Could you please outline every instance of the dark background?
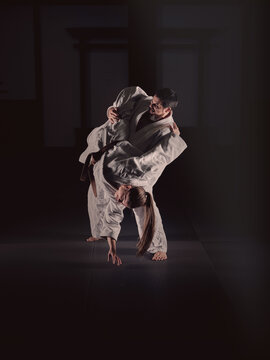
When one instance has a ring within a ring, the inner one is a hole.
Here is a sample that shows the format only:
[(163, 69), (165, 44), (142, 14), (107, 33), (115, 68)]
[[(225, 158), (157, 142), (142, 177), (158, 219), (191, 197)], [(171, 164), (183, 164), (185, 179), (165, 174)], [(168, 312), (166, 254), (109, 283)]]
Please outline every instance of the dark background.
[[(269, 102), (268, 79), (269, 54), (267, 50), (269, 3), (261, 1), (133, 1), (18, 1), (0, 2), (0, 76), (1, 168), (2, 246), (12, 245), (12, 254), (20, 253), (20, 244), (47, 238), (53, 233), (56, 239), (69, 238), (75, 234), (85, 236), (88, 230), (88, 220), (85, 206), (86, 186), (78, 182), (80, 171), (78, 157), (86, 145), (86, 137), (90, 130), (106, 121), (106, 110), (121, 89), (127, 86), (138, 85), (151, 95), (159, 87), (170, 87), (176, 90), (180, 99), (180, 106), (175, 112), (174, 117), (188, 146), (184, 153), (166, 169), (155, 188), (155, 197), (163, 215), (166, 232), (182, 239), (194, 238), (203, 245), (217, 272), (221, 263), (226, 264), (226, 271), (235, 271), (235, 265), (241, 263), (245, 253), (245, 282), (254, 284), (260, 278), (262, 292), (253, 303), (249, 298), (250, 309), (260, 308), (260, 320), (257, 324), (265, 338), (267, 306), (266, 275), (268, 236), (269, 183), (268, 106)], [(3, 285), (10, 283), (10, 270), (3, 268)], [(232, 250), (225, 255), (223, 249), (230, 244)], [(7, 294), (6, 306), (13, 302)], [(134, 235), (133, 227), (125, 233)], [(219, 250), (221, 254), (220, 259), (214, 256)]]

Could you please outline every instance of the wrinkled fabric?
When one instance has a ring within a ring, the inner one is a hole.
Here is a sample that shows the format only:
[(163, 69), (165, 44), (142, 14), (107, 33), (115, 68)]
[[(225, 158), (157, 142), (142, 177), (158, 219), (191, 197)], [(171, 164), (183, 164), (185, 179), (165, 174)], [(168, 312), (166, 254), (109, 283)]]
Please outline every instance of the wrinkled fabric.
[[(114, 195), (117, 187), (112, 184), (125, 184), (135, 186), (141, 186), (152, 195), (152, 188), (166, 166), (181, 154), (187, 146), (181, 137), (171, 132), (168, 126), (173, 124), (173, 119), (171, 115), (166, 118), (148, 125), (135, 132), (136, 127), (142, 115), (149, 109), (149, 105), (152, 99), (140, 87), (131, 87), (121, 91), (113, 105), (118, 108), (120, 119), (117, 123), (113, 124), (109, 121), (92, 131), (87, 138), (88, 147), (80, 156), (79, 161), (84, 163), (88, 154), (97, 151), (110, 142), (119, 141), (116, 145), (102, 156), (101, 160), (94, 165), (94, 172), (97, 188), (97, 198), (94, 197), (90, 186), (88, 193), (88, 209), (92, 236), (99, 238), (110, 236), (117, 240), (120, 230), (120, 224), (123, 218), (123, 212), (124, 206), (115, 200)], [(152, 253), (159, 251), (167, 252), (167, 241), (159, 211), (154, 200), (154, 207), (156, 222), (154, 237), (148, 251)], [(144, 207), (133, 209), (140, 237), (142, 233), (144, 220)]]
[(169, 133), (162, 138), (153, 148), (145, 153), (140, 153), (142, 152), (127, 141), (124, 141), (117, 144), (112, 152), (108, 152), (106, 160), (106, 167), (104, 171), (105, 175), (108, 180), (113, 179), (115, 183), (152, 188), (162, 173), (166, 166), (174, 160), (184, 151), (187, 146), (183, 139), (179, 136), (173, 133)]
[(123, 214), (124, 206), (120, 203), (115, 200), (114, 194), (117, 189), (110, 184), (104, 177), (103, 172), (105, 153), (100, 160), (94, 165), (94, 176), (96, 180), (97, 197), (94, 196), (91, 185), (89, 186), (88, 195), (88, 209), (90, 224), (91, 232), (92, 236), (98, 238), (107, 237), (111, 237), (117, 240), (121, 229), (121, 223), (123, 219)]

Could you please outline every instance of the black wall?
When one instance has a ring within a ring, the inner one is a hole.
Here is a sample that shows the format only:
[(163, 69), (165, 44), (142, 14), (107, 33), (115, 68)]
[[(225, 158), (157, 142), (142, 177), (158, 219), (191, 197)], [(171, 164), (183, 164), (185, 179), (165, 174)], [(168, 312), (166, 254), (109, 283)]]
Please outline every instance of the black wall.
[[(172, 83), (183, 70), (183, 66), (187, 67), (187, 74), (180, 87), (183, 103), (176, 119), (180, 126), (182, 135), (189, 147), (178, 160), (167, 168), (156, 186), (157, 198), (165, 204), (168, 196), (175, 199), (174, 205), (167, 208), (176, 219), (179, 205), (201, 238), (217, 235), (246, 236), (259, 240), (267, 237), (268, 181), (268, 123), (267, 119), (268, 87), (267, 19), (268, 7), (265, 2), (249, 1), (195, 1), (139, 2), (61, 2), (37, 3), (17, 2), (1, 5), (1, 23), (0, 104), (2, 164), (8, 175), (3, 179), (6, 189), (16, 185), (23, 173), (25, 185), (34, 165), (39, 163), (40, 156), (46, 162), (46, 152), (59, 151), (69, 149), (77, 156), (86, 144), (77, 141), (75, 129), (81, 125), (79, 66), (79, 56), (74, 47), (75, 40), (70, 37), (66, 31), (68, 27), (80, 27), (119, 26), (126, 29), (127, 47), (118, 54), (124, 63), (119, 69), (119, 77), (110, 70), (104, 73), (104, 67), (95, 70), (109, 85), (100, 101), (95, 98), (95, 106), (100, 112), (91, 120), (91, 108), (87, 110), (89, 128), (105, 121), (105, 104), (109, 105), (123, 86), (139, 85), (151, 94), (159, 84), (167, 85), (162, 75), (166, 73)], [(193, 69), (186, 59), (179, 63), (179, 74), (176, 66), (172, 72), (161, 61), (159, 43), (164, 31), (164, 12), (171, 13), (170, 6), (174, 6), (176, 23), (179, 15), (179, 28), (186, 29), (188, 24), (201, 34), (208, 26), (216, 31), (211, 49), (203, 48), (203, 62), (198, 57), (197, 72), (201, 65), (203, 81), (199, 76), (194, 80), (191, 76)], [(103, 89), (96, 84), (90, 86), (88, 81), (86, 96), (89, 101), (95, 90), (102, 94)], [(193, 97), (190, 103), (184, 99), (187, 87), (192, 81), (194, 85), (190, 93)], [(189, 121), (188, 115), (194, 107), (198, 116)], [(215, 15), (224, 21), (219, 27), (214, 25)], [(210, 20), (203, 15), (210, 6), (212, 12)], [(72, 164), (71, 169), (75, 174), (78, 170), (77, 164)], [(11, 199), (4, 193), (4, 198), (8, 207)], [(186, 11), (185, 24), (181, 17), (182, 11)], [(232, 19), (227, 22), (226, 14), (234, 14)], [(119, 81), (115, 87), (112, 76), (116, 76)], [(193, 13), (187, 8), (192, 6), (198, 10)], [(48, 172), (50, 163), (43, 163)], [(185, 104), (189, 104), (191, 110), (186, 110)], [(101, 10), (90, 8), (102, 6)], [(70, 16), (76, 13), (76, 18)]]

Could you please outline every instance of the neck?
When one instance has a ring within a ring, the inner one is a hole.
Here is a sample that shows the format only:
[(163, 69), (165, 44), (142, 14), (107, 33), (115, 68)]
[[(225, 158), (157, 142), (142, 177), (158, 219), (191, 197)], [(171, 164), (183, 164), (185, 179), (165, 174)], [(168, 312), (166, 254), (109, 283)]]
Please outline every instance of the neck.
[(152, 122), (159, 121), (164, 119), (170, 116), (171, 112), (170, 112), (166, 114), (157, 118), (150, 114), (150, 117), (149, 117)]

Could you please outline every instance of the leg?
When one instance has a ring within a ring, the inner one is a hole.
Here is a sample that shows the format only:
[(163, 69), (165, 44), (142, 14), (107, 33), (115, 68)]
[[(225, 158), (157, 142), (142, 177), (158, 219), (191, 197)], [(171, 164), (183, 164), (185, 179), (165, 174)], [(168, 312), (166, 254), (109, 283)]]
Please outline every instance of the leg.
[(88, 200), (87, 198), (88, 204), (88, 212), (90, 224), (90, 229), (92, 236), (86, 239), (87, 242), (91, 242), (102, 239), (99, 232), (102, 227), (102, 219), (103, 217), (101, 213), (101, 208), (102, 207), (98, 206), (98, 202), (99, 198), (96, 198), (93, 193), (91, 185), (90, 184), (88, 191)]
[[(166, 251), (167, 253), (167, 241), (163, 226), (162, 221), (159, 210), (158, 209), (154, 200), (155, 222), (156, 224), (155, 229), (155, 233), (151, 244), (147, 251), (154, 254), (152, 260), (166, 260), (167, 258)], [(133, 209), (138, 228), (139, 236), (143, 235), (142, 234), (144, 222), (144, 207), (141, 207)]]

